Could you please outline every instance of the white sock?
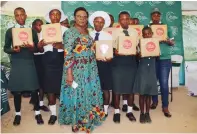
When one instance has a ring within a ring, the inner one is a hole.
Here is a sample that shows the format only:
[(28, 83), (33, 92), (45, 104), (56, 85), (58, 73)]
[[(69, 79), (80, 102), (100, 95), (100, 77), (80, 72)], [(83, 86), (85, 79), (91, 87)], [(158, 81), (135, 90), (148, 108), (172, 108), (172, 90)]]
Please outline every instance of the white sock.
[(40, 111), (35, 111), (35, 115), (39, 115), (40, 113)]
[(127, 113), (128, 113), (132, 112), (133, 108), (134, 107), (128, 106)]
[(104, 105), (104, 110), (105, 114), (108, 114), (108, 109), (109, 105)]
[(39, 103), (40, 106), (43, 106), (45, 104), (43, 103), (45, 102), (41, 101)]
[(21, 117), (21, 112), (15, 112), (15, 115), (20, 115)]
[(56, 105), (49, 105), (49, 108), (51, 112), (51, 115), (55, 115), (56, 117)]
[(119, 109), (115, 109), (115, 114), (120, 113), (120, 110)]
[(127, 102), (127, 100), (123, 100), (123, 105), (128, 105)]

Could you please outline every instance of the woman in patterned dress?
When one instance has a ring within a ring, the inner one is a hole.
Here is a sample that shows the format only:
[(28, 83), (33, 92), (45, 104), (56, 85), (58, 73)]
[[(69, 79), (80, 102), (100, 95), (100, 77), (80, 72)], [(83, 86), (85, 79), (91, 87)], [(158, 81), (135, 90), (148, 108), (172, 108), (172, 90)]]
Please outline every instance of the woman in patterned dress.
[[(64, 37), (64, 68), (62, 82), (60, 99), (59, 118), (59, 123), (62, 125), (67, 124), (72, 124), (72, 131), (77, 132), (78, 130), (85, 131), (88, 133), (92, 131), (94, 127), (100, 125), (105, 118), (105, 114), (102, 108), (103, 101), (102, 94), (96, 61), (93, 45), (93, 40), (88, 33), (86, 26), (88, 19), (88, 13), (85, 8), (79, 7), (74, 11), (75, 22), (76, 22), (74, 26), (65, 32)], [(78, 88), (72, 88), (72, 84), (74, 80), (78, 84)]]

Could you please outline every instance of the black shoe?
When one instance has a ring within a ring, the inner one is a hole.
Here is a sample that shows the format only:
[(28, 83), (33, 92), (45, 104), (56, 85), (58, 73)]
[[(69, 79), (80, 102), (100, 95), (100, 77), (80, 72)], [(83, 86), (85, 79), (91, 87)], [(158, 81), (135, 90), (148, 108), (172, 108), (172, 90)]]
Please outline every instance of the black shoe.
[(149, 108), (153, 109), (156, 109), (158, 104), (159, 103), (152, 103), (151, 107)]
[(122, 108), (122, 110), (123, 112), (127, 112), (128, 106), (129, 105), (124, 104)]
[(162, 110), (164, 114), (164, 116), (167, 116), (165, 117), (170, 118), (172, 116), (169, 111), (168, 108), (163, 108), (163, 110)]
[(31, 97), (31, 94), (30, 93), (24, 93), (21, 95), (25, 98), (27, 98)]
[(135, 122), (136, 120), (136, 119), (132, 112), (128, 113), (126, 115), (129, 119), (130, 121)]
[(114, 114), (113, 119), (114, 122), (116, 123), (120, 123), (120, 114), (118, 113), (116, 114)]
[(133, 105), (133, 110), (135, 111), (139, 111), (139, 109), (134, 103)]
[(108, 116), (108, 114), (105, 114), (105, 118), (109, 117)]
[(140, 123), (144, 124), (145, 122), (145, 115), (146, 114), (142, 113), (140, 115)]
[(14, 120), (13, 125), (16, 126), (20, 125), (21, 117), (20, 115), (16, 115)]
[(48, 123), (50, 125), (54, 125), (57, 119), (57, 116), (53, 115), (51, 115), (49, 120)]
[(35, 116), (35, 118), (37, 122), (37, 124), (42, 125), (40, 124), (44, 124), (44, 122), (42, 118), (42, 116), (43, 115), (39, 114)]
[(164, 111), (164, 116), (167, 116), (165, 117), (170, 118), (172, 115), (169, 113), (165, 113)]
[(150, 117), (149, 113), (145, 113), (145, 120), (147, 123), (151, 123), (152, 121)]
[(49, 112), (50, 111), (47, 106), (44, 105), (39, 107), (40, 109), (41, 110), (47, 112)]

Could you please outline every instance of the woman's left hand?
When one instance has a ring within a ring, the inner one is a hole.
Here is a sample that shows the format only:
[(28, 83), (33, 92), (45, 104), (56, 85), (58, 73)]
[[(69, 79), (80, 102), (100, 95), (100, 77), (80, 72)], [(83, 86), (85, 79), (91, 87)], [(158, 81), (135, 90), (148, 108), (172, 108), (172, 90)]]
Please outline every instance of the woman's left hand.
[(168, 39), (167, 42), (168, 45), (173, 46), (175, 44), (174, 40), (172, 40)]
[(66, 83), (70, 86), (72, 86), (73, 80), (74, 80), (72, 68), (68, 68), (67, 73), (66, 79)]

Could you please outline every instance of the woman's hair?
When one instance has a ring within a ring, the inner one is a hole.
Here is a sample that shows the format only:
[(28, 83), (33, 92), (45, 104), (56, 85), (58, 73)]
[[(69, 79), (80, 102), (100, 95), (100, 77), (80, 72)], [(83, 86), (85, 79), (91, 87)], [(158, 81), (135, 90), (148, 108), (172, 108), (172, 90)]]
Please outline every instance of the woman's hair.
[(108, 15), (114, 19), (114, 16), (111, 14)]
[(88, 18), (89, 16), (89, 14), (87, 10), (83, 7), (80, 7), (76, 8), (74, 12), (74, 16), (76, 16), (76, 13), (79, 11), (85, 11), (87, 15)]

